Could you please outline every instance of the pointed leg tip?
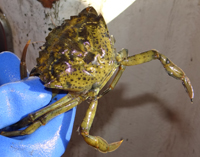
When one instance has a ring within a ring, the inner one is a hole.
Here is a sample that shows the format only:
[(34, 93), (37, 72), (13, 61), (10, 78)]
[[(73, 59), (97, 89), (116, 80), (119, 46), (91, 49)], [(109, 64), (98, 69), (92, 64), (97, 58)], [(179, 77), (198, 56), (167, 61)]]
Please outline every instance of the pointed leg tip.
[(30, 44), (31, 40), (28, 40), (27, 44)]
[(121, 140), (120, 141), (109, 144), (109, 150), (106, 152), (111, 152), (116, 150), (118, 147), (119, 149), (119, 147), (123, 141), (123, 139)]

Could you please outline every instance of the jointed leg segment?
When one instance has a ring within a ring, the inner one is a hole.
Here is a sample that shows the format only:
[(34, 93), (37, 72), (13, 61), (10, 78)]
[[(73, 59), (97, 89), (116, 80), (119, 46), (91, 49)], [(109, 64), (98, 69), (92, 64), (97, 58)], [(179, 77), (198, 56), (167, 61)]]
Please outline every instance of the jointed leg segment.
[(182, 83), (186, 90), (192, 102), (194, 97), (194, 93), (193, 88), (189, 79), (183, 71), (183, 70), (176, 65), (170, 60), (165, 56), (159, 53), (158, 51), (154, 50), (150, 50), (136, 55), (130, 56), (126, 59), (121, 62), (122, 65), (126, 66), (130, 66), (140, 64), (151, 61), (152, 60), (156, 59), (160, 60), (160, 61), (165, 69), (169, 75), (177, 79), (182, 80)]
[[(2, 135), (11, 137), (12, 136), (17, 136), (31, 134), (41, 126), (46, 124), (49, 121), (55, 117), (63, 113), (68, 111), (82, 102), (85, 100), (81, 97), (80, 96), (73, 99), (69, 99), (68, 95), (59, 100), (61, 100), (62, 101), (58, 101), (49, 106), (38, 111), (32, 114), (31, 114), (12, 126), (9, 126), (13, 129), (18, 129), (26, 126), (29, 125), (28, 127), (23, 130), (11, 131), (2, 131), (0, 134)], [(31, 117), (33, 119), (28, 119)]]
[(118, 70), (117, 73), (109, 86), (106, 90), (104, 90), (102, 94), (97, 97), (97, 99), (101, 98), (103, 96), (109, 92), (109, 91), (113, 90), (116, 85), (121, 77), (126, 67), (127, 66), (120, 65)]
[(89, 134), (90, 129), (93, 122), (94, 116), (95, 118), (96, 110), (98, 101), (99, 100), (95, 99), (90, 103), (90, 105), (86, 113), (85, 118), (84, 118), (80, 128), (80, 132), (87, 144), (88, 144), (98, 150), (105, 153), (108, 152), (110, 152), (115, 150), (120, 146), (123, 141), (123, 140), (109, 144), (108, 145), (107, 141), (102, 138), (98, 136), (94, 136), (90, 135)]

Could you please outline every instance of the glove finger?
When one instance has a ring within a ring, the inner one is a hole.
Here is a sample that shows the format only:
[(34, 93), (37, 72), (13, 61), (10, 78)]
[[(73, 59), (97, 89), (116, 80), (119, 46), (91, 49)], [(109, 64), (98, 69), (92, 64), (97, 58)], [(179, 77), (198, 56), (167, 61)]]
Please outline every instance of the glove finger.
[(18, 121), (23, 117), (32, 112), (37, 110), (46, 105), (50, 102), (52, 96), (51, 91), (46, 89), (43, 84), (38, 77), (28, 77), (30, 78), (21, 81), (9, 83), (1, 86), (0, 89), (0, 118), (1, 119), (0, 128), (10, 125)]
[(20, 59), (14, 54), (10, 52), (4, 52), (0, 53), (0, 85), (10, 82), (12, 82), (19, 81), (20, 79)]

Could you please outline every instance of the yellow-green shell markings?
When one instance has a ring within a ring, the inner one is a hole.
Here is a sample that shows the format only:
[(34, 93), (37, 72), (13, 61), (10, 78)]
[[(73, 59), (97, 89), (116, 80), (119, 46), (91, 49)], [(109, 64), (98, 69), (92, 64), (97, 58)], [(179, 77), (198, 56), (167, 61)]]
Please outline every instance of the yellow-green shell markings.
[(45, 84), (48, 87), (80, 92), (87, 91), (94, 87), (98, 87), (111, 72), (112, 69), (115, 68), (116, 60), (116, 54), (112, 43), (110, 37), (107, 27), (104, 20), (102, 16), (97, 14), (97, 12), (91, 7), (89, 7), (80, 12), (78, 16), (72, 16), (70, 20), (65, 20), (61, 26), (59, 26), (52, 30), (46, 38), (46, 42), (43, 46), (43, 50), (39, 52), (39, 58), (37, 58), (37, 65), (34, 71), (33, 70), (33, 75), (38, 74), (40, 78)]

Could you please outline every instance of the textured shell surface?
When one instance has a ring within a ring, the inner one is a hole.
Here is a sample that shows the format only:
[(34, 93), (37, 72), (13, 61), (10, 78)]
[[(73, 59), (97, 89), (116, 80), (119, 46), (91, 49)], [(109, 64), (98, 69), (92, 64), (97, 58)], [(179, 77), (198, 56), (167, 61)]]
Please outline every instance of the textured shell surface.
[(53, 29), (46, 38), (46, 42), (43, 46), (43, 49), (39, 52), (39, 56), (37, 59), (37, 65), (34, 72), (35, 73), (39, 74), (40, 79), (44, 82), (47, 87), (54, 88), (62, 89), (70, 91), (80, 92), (87, 91), (94, 88), (99, 87), (108, 76), (109, 78), (113, 69), (116, 68), (116, 55), (115, 50), (108, 31), (107, 26), (102, 16), (97, 14), (94, 8), (88, 7), (79, 13), (78, 16), (73, 16), (69, 19), (64, 21), (61, 26), (59, 26)]

